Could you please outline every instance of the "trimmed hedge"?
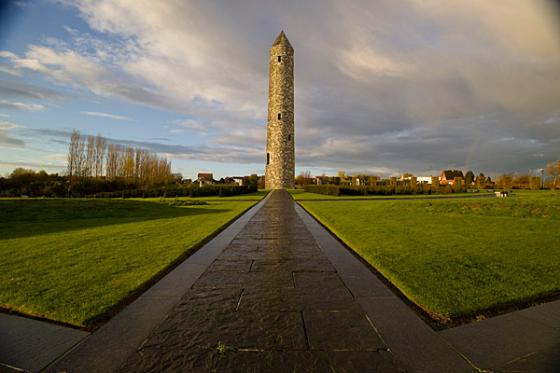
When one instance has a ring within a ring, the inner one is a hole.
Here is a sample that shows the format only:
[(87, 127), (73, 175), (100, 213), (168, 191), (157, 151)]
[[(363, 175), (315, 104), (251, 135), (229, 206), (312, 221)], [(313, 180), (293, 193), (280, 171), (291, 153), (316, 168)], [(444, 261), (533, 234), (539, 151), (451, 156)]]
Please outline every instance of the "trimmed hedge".
[(334, 185), (305, 185), (303, 189), (307, 192), (329, 195), (339, 196), (340, 194), (340, 189), (338, 186)]
[(392, 195), (431, 194), (436, 192), (441, 193), (457, 193), (466, 191), (464, 187), (457, 187), (453, 188), (448, 185), (436, 187), (426, 184), (419, 184), (414, 186), (409, 183), (397, 183), (395, 184), (387, 183), (370, 186), (341, 186), (329, 184), (330, 185), (305, 185), (304, 190), (308, 192), (320, 194), (337, 196), (344, 195), (362, 196), (373, 195)]
[[(172, 184), (143, 187), (131, 181), (123, 179), (110, 180), (89, 178), (77, 179), (70, 181), (68, 177), (46, 174), (40, 178), (32, 175), (26, 179), (20, 178), (8, 179), (0, 177), (0, 197), (17, 197), (24, 195), (31, 197), (82, 197), (105, 198), (136, 198), (159, 197), (181, 197), (232, 196), (255, 192), (257, 191), (257, 183), (250, 183), (242, 186), (227, 184), (221, 184), (205, 185), (201, 187), (197, 184)], [(28, 180), (32, 176), (36, 179)]]
[(112, 192), (98, 193), (92, 196), (96, 198), (136, 198), (159, 197), (201, 197), (218, 196), (222, 197), (239, 195), (256, 192), (257, 190), (256, 186), (248, 185), (241, 186), (237, 185), (206, 185), (201, 187), (196, 185), (178, 185), (174, 184), (145, 190), (128, 190)]

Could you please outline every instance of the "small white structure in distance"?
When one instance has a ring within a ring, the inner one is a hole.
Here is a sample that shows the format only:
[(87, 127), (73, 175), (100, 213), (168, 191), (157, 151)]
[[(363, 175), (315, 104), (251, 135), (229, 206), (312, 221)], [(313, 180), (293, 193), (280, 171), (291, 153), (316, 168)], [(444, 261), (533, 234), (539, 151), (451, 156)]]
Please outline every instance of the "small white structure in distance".
[(432, 176), (418, 176), (417, 178), (417, 182), (421, 184), (432, 184)]

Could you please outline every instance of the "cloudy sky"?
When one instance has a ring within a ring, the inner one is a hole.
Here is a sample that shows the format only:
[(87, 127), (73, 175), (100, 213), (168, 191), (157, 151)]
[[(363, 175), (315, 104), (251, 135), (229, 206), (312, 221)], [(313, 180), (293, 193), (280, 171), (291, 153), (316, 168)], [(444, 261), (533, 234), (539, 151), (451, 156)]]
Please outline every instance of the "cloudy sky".
[(332, 174), (340, 170), (388, 175), (409, 171), (419, 175), (433, 175), (443, 168), (463, 168), (494, 175), (504, 172), (535, 170), (560, 157), (560, 16), (552, 1), (524, 0), (401, 0), (291, 0), (285, 1), (85, 0), (16, 1), (0, 7), (0, 175), (18, 166), (63, 171), (69, 134), (74, 128), (85, 134), (100, 134), (115, 142), (143, 147), (171, 157), (174, 170), (190, 178), (199, 170), (211, 170), (218, 176), (264, 172), (267, 98), (268, 48), (283, 28), (295, 49), (296, 170)]

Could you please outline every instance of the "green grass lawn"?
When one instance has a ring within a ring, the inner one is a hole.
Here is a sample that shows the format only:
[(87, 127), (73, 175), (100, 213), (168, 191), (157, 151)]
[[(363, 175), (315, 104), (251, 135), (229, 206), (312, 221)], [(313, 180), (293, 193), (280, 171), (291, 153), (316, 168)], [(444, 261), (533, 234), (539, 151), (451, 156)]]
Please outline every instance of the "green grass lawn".
[(511, 198), (385, 201), (301, 201), (303, 206), (388, 279), (410, 299), (437, 319), (444, 321), (463, 316), (473, 316), (492, 308), (527, 302), (543, 297), (560, 293), (560, 192), (519, 192), (515, 192)]
[(346, 195), (336, 196), (307, 192), (302, 189), (290, 189), (289, 192), (296, 201), (303, 200), (318, 200), (331, 199), (335, 200), (370, 199), (385, 199), (389, 198), (408, 199), (432, 197), (452, 197), (469, 196), (493, 194), (485, 191), (481, 191), (476, 193), (463, 193), (459, 194), (451, 193), (443, 193), (427, 195), (428, 194), (402, 195), (369, 195), (365, 196), (357, 195)]
[(187, 252), (255, 203), (251, 200), (239, 202), (223, 198), (218, 201), (212, 200), (206, 205), (175, 207), (157, 200), (19, 199), (0, 199), (0, 293), (0, 307), (79, 326), (87, 326), (94, 322), (111, 308)]

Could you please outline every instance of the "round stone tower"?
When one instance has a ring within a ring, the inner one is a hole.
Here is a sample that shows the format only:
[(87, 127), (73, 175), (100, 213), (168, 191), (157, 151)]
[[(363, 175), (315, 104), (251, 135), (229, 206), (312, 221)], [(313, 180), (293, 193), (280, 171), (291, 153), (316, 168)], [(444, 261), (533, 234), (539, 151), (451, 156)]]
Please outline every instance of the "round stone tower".
[(265, 184), (267, 189), (274, 189), (293, 188), (295, 176), (294, 129), (294, 83), (293, 79), (294, 51), (283, 30), (277, 38), (270, 49), (269, 66), (269, 86), (267, 139)]

